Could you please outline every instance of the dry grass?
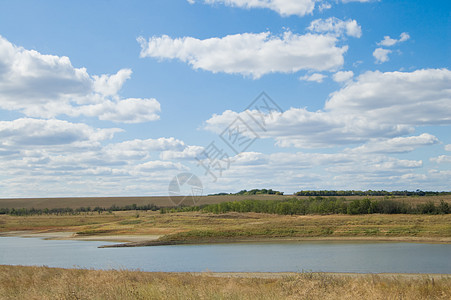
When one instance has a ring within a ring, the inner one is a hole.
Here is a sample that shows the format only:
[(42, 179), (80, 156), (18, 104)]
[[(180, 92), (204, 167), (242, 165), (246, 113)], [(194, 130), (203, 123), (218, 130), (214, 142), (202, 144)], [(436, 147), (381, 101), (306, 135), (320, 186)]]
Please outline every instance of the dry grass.
[(78, 269), (61, 269), (42, 267), (0, 266), (0, 299), (451, 299), (451, 277), (434, 278), (425, 275), (416, 277), (365, 275), (354, 276), (307, 273), (276, 278), (238, 278), (234, 277), (222, 278), (212, 276), (207, 273), (200, 275), (181, 273), (151, 273), (135, 271), (106, 271)]

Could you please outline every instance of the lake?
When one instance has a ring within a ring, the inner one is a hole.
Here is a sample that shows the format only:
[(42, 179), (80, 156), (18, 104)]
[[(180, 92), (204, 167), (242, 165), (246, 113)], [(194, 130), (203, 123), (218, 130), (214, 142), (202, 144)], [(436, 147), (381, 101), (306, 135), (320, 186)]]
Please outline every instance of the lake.
[(304, 271), (372, 273), (442, 273), (451, 274), (451, 244), (435, 244), (384, 242), (347, 242), (325, 241), (217, 244), (160, 246), (148, 247), (96, 248), (101, 245), (114, 244), (106, 242), (62, 240), (45, 240), (38, 238), (0, 237), (0, 264), (17, 265), (45, 265), (50, 267), (108, 269), (139, 269), (145, 271), (184, 272), (200, 272), (204, 271), (223, 272), (300, 272)]

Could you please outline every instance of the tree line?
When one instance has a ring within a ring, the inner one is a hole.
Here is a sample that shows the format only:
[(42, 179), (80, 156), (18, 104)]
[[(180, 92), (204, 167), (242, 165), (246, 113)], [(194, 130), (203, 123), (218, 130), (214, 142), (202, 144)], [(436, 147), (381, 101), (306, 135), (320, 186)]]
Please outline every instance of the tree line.
[(130, 205), (121, 206), (113, 205), (108, 208), (100, 207), (98, 206), (93, 208), (89, 207), (71, 208), (46, 208), (42, 209), (30, 208), (31, 209), (23, 208), (0, 208), (0, 215), (5, 214), (17, 216), (38, 215), (44, 215), (48, 214), (59, 215), (74, 215), (83, 213), (87, 213), (98, 212), (96, 213), (119, 211), (128, 211), (132, 210), (149, 211), (156, 211), (161, 208), (153, 204), (140, 205), (134, 204)]
[(314, 198), (304, 199), (271, 200), (249, 200), (229, 202), (224, 202), (216, 204), (212, 204), (199, 207), (200, 211), (213, 213), (242, 212), (250, 212), (289, 215), (324, 214), (348, 214), (352, 215), (359, 214), (372, 214), (376, 213), (385, 214), (446, 214), (450, 213), (450, 209), (449, 204), (442, 200), (437, 206), (432, 202), (413, 205), (408, 203), (386, 199), (382, 200), (372, 200), (368, 198), (364, 199), (348, 201), (339, 198), (318, 196)]
[(244, 189), (236, 193), (225, 193), (209, 194), (209, 196), (213, 196), (232, 195), (260, 195), (264, 194), (273, 195), (282, 195), (285, 193), (283, 192), (270, 189), (256, 189), (248, 190)]
[(443, 192), (433, 191), (423, 191), (418, 189), (415, 191), (391, 191), (391, 192), (383, 190), (376, 191), (370, 190), (365, 191), (355, 190), (305, 190), (299, 191), (294, 193), (295, 196), (336, 196), (340, 197), (345, 196), (432, 196), (447, 195), (451, 195), (451, 192), (447, 192), (441, 191)]

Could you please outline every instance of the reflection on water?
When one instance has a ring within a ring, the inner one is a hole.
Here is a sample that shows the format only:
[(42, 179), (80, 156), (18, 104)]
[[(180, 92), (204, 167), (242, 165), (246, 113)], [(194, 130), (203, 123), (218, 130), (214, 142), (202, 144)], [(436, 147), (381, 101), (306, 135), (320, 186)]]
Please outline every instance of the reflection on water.
[(96, 248), (109, 242), (79, 241), (45, 240), (36, 238), (0, 237), (0, 264), (23, 265), (45, 265), (50, 267), (112, 269), (138, 269), (146, 271), (183, 272), (197, 272), (209, 270), (216, 272), (285, 272), (316, 271), (331, 272), (386, 273), (451, 273), (451, 245), (445, 244), (396, 243), (376, 242), (292, 242), (189, 245), (123, 248)]

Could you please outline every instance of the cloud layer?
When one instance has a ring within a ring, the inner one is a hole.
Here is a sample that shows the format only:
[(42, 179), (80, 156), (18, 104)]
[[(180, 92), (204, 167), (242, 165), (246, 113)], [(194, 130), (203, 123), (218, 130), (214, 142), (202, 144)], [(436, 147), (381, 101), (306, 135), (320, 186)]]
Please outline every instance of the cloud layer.
[(0, 121), (0, 173), (2, 189), (0, 193), (1, 197), (26, 196), (71, 195), (123, 195), (140, 193), (145, 194), (156, 192), (163, 194), (170, 179), (179, 172), (188, 170), (184, 163), (173, 159), (193, 158), (203, 147), (186, 145), (183, 141), (173, 138), (141, 139), (119, 142), (112, 141), (115, 134), (124, 131), (118, 128), (97, 129), (85, 124), (52, 119), (47, 120), (28, 118), (22, 118), (11, 121)]

